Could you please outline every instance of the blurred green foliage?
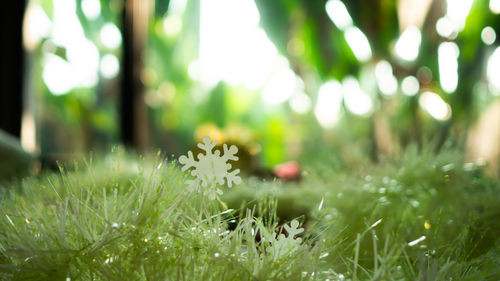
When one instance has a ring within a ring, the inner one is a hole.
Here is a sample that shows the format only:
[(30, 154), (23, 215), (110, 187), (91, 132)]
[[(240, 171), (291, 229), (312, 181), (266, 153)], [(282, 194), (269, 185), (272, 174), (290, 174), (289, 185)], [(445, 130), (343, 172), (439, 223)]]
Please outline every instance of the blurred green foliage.
[[(286, 57), (292, 70), (304, 81), (305, 93), (315, 106), (319, 86), (332, 79), (341, 80), (347, 76), (357, 79), (374, 104), (374, 113), (367, 117), (356, 116), (347, 110), (344, 102), (340, 122), (332, 129), (324, 129), (318, 123), (312, 110), (304, 114), (295, 113), (287, 103), (271, 106), (265, 104), (261, 97), (261, 89), (253, 90), (221, 81), (212, 89), (199, 84), (194, 74), (200, 50), (200, 0), (187, 0), (183, 9), (169, 10), (173, 3), (182, 1), (155, 0), (147, 31), (148, 37), (144, 68), (141, 77), (145, 88), (143, 101), (148, 105), (150, 146), (162, 148), (169, 153), (179, 153), (192, 146), (194, 133), (200, 125), (211, 123), (223, 128), (233, 123), (242, 124), (254, 132), (262, 146), (261, 161), (267, 167), (291, 158), (307, 161), (326, 150), (334, 154), (342, 154), (343, 147), (358, 144), (360, 153), (373, 156), (379, 154), (376, 137), (376, 115), (388, 120), (390, 137), (396, 139), (392, 145), (404, 147), (411, 143), (436, 142), (438, 148), (448, 139), (454, 139), (457, 147), (464, 148), (467, 129), (495, 97), (488, 89), (485, 72), (488, 56), (496, 45), (488, 46), (481, 42), (481, 31), (486, 26), (499, 27), (500, 19), (489, 10), (487, 0), (473, 1), (464, 29), (453, 41), (459, 46), (458, 69), (459, 84), (454, 94), (447, 94), (441, 89), (437, 54), (438, 44), (451, 40), (440, 37), (436, 31), (436, 20), (445, 14), (446, 1), (433, 1), (422, 27), (422, 41), (417, 60), (409, 63), (397, 59), (393, 51), (394, 45), (401, 33), (396, 1), (343, 1), (354, 23), (368, 38), (373, 57), (366, 62), (359, 62), (344, 37), (344, 32), (333, 24), (325, 9), (326, 1), (285, 0), (275, 1), (255, 0), (261, 18), (259, 24), (276, 47), (279, 54)], [(39, 140), (42, 154), (84, 152), (90, 150), (100, 150), (119, 140), (118, 111), (119, 95), (118, 78), (107, 79), (100, 76), (98, 85), (88, 88), (75, 88), (65, 95), (54, 96), (44, 85), (42, 78), (42, 62), (52, 38), (46, 38), (34, 52), (33, 87), (37, 95), (36, 109), (40, 134)], [(400, 89), (392, 97), (385, 96), (377, 89), (373, 69), (379, 60), (387, 60), (392, 66), (398, 84), (408, 75), (419, 77), (421, 91), (433, 91), (451, 106), (452, 114), (449, 120), (437, 121), (425, 112), (419, 104), (419, 96), (405, 96)], [(82, 0), (76, 0), (76, 13), (88, 39), (95, 44), (101, 56), (108, 53), (120, 56), (120, 50), (109, 50), (100, 42), (99, 35), (104, 23), (110, 22), (121, 27), (123, 3), (119, 1), (100, 1), (101, 13), (97, 19), (88, 19), (82, 10)], [(38, 2), (50, 19), (53, 15), (54, 0), (40, 0)], [(65, 59), (65, 49), (57, 46), (52, 53)]]

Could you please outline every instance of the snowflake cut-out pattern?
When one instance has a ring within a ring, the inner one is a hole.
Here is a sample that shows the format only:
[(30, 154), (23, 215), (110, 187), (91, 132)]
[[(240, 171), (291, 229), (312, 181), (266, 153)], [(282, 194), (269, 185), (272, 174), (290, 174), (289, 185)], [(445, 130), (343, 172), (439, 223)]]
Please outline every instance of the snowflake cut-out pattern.
[(239, 159), (236, 155), (238, 148), (234, 145), (229, 147), (225, 144), (223, 144), (223, 154), (221, 157), (219, 149), (214, 151), (213, 150), (217, 143), (217, 141), (211, 141), (210, 137), (205, 136), (202, 141), (203, 142), (196, 145), (206, 153), (204, 154), (200, 153), (197, 155), (198, 161), (195, 160), (191, 151), (188, 151), (188, 156), (181, 156), (178, 161), (183, 164), (182, 171), (186, 171), (192, 167), (191, 174), (195, 179), (186, 181), (187, 187), (188, 190), (194, 192), (198, 191), (201, 192), (211, 200), (215, 200), (223, 192), (218, 188), (227, 182), (228, 187), (232, 187), (232, 183), (237, 184), (241, 183), (241, 179), (237, 174), (241, 171), (237, 169), (229, 171), (232, 167), (232, 165), (226, 162), (231, 161), (236, 161)]
[(287, 256), (292, 253), (299, 248), (302, 242), (302, 238), (299, 237), (295, 238), (295, 236), (303, 232), (304, 230), (303, 228), (299, 228), (299, 222), (296, 220), (292, 220), (290, 225), (284, 225), (285, 229), (289, 236), (285, 236), (283, 233), (275, 236), (273, 234), (269, 240), (271, 242), (271, 246), (268, 250), (272, 257), (275, 261)]

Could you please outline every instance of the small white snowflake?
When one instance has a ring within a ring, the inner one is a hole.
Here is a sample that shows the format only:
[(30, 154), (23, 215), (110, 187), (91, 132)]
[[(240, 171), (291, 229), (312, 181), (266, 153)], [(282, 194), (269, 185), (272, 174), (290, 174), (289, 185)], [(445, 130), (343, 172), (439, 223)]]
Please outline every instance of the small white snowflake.
[(274, 261), (275, 261), (289, 255), (295, 251), (300, 247), (302, 240), (300, 237), (294, 238), (297, 235), (303, 232), (304, 230), (303, 228), (299, 228), (299, 223), (296, 219), (291, 221), (290, 225), (285, 225), (284, 227), (289, 236), (285, 236), (284, 234), (274, 235), (273, 233), (269, 240), (271, 242), (271, 246), (268, 250), (272, 257)]
[(232, 166), (227, 162), (230, 160), (235, 161), (239, 159), (236, 155), (238, 148), (233, 145), (228, 149), (226, 144), (223, 145), (223, 153), (222, 157), (219, 150), (212, 151), (218, 141), (211, 142), (210, 137), (205, 136), (202, 141), (204, 143), (200, 143), (196, 146), (205, 151), (205, 155), (201, 153), (197, 154), (198, 161), (195, 160), (191, 151), (188, 151), (188, 157), (184, 156), (184, 155), (179, 158), (179, 162), (183, 165), (182, 171), (185, 171), (191, 168), (195, 168), (191, 171), (191, 175), (195, 177), (195, 179), (186, 181), (188, 191), (200, 191), (211, 200), (217, 199), (216, 198), (223, 193), (218, 187), (227, 182), (228, 187), (232, 187), (233, 183), (237, 184), (241, 183), (241, 179), (237, 174), (241, 171), (238, 169), (229, 172)]

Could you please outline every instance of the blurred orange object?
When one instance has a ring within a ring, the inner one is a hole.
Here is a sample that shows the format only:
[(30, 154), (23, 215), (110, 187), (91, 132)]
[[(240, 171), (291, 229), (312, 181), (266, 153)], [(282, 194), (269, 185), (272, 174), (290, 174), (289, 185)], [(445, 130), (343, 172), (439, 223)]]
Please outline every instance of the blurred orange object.
[(295, 161), (291, 161), (275, 166), (275, 167), (273, 171), (276, 177), (287, 180), (296, 180), (300, 178), (301, 170), (299, 163)]

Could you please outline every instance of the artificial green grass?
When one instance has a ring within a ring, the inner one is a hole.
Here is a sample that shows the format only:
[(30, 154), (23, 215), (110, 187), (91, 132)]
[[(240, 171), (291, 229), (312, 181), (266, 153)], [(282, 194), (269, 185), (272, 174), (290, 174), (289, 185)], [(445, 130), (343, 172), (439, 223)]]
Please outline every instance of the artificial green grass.
[[(0, 205), (0, 277), (4, 280), (498, 280), (500, 276), (500, 183), (482, 175), (481, 167), (463, 163), (460, 154), (450, 151), (438, 154), (410, 149), (401, 159), (360, 166), (358, 170), (346, 170), (333, 164), (319, 163), (314, 167), (306, 168), (302, 181), (292, 183), (268, 182), (246, 177), (241, 185), (226, 191), (222, 199), (229, 209), (216, 201), (209, 201), (197, 194), (186, 194), (184, 182), (188, 176), (182, 173), (175, 162), (164, 160), (136, 160), (115, 155), (98, 163), (88, 162), (60, 172), (25, 179), (22, 183), (3, 189)], [(276, 235), (295, 218), (302, 222), (306, 233), (301, 238)], [(286, 245), (280, 253), (275, 250), (278, 244)]]

